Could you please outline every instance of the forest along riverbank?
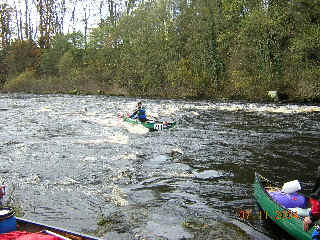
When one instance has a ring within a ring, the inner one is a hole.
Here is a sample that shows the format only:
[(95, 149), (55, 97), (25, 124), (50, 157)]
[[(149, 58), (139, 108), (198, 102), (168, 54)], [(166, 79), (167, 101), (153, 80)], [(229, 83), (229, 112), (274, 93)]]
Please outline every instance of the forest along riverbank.
[[(238, 212), (245, 209), (256, 210), (252, 184), (255, 170), (281, 184), (289, 180), (299, 179), (306, 194), (311, 188), (313, 167), (318, 164), (320, 133), (319, 106), (268, 104), (233, 102), (187, 101), (177, 100), (154, 100), (114, 97), (92, 96), (0, 94), (1, 117), (0, 128), (0, 164), (1, 180), (6, 182), (9, 191), (21, 208), (25, 217), (76, 231), (94, 233), (104, 238), (123, 239), (226, 239), (277, 239), (291, 239), (281, 234), (263, 220), (251, 218), (243, 219)], [(132, 112), (140, 99), (144, 102), (149, 115), (165, 120), (177, 119), (177, 126), (169, 131), (149, 132), (144, 128), (133, 126), (118, 119), (117, 113)]]

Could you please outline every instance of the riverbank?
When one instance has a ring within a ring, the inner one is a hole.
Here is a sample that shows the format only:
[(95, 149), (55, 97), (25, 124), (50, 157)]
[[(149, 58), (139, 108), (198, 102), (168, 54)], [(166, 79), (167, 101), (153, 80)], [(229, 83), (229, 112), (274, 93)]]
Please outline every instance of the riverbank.
[(295, 94), (292, 92), (286, 93), (280, 92), (280, 97), (277, 99), (271, 99), (266, 90), (262, 89), (258, 90), (256, 95), (251, 95), (249, 96), (245, 94), (241, 96), (234, 94), (233, 95), (229, 89), (223, 89), (219, 92), (210, 90), (202, 91), (197, 91), (197, 89), (188, 89), (184, 87), (175, 88), (171, 88), (168, 86), (161, 88), (144, 88), (138, 91), (124, 86), (119, 86), (119, 84), (111, 82), (107, 83), (94, 79), (89, 76), (82, 75), (77, 78), (71, 78), (70, 76), (60, 77), (49, 76), (47, 77), (39, 77), (35, 72), (26, 72), (8, 81), (0, 87), (0, 93), (15, 93), (46, 94), (59, 94), (82, 95), (98, 95), (119, 96), (132, 97), (155, 98), (177, 99), (198, 100), (238, 100), (252, 102), (275, 102), (298, 103), (319, 103), (320, 99), (317, 99), (305, 96)]

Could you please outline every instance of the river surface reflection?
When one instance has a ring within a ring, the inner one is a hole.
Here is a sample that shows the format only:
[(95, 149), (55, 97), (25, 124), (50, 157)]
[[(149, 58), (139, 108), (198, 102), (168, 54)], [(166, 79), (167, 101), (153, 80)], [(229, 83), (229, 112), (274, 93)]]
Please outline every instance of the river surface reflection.
[[(315, 105), (275, 104), (144, 99), (98, 96), (90, 96), (2, 94), (0, 98), (0, 167), (1, 179), (8, 185), (8, 191), (21, 206), (26, 218), (77, 231), (95, 234), (107, 239), (292, 239), (273, 224), (258, 218), (242, 219), (238, 212), (247, 209), (257, 211), (256, 203), (253, 197), (253, 181), (255, 170), (282, 186), (283, 182), (299, 179), (306, 194), (311, 190), (315, 168), (319, 164), (320, 148), (320, 107)], [(177, 121), (177, 126), (171, 130), (149, 133), (145, 128), (124, 123), (118, 117), (118, 113), (132, 112), (140, 99), (144, 102), (148, 114), (159, 119)], [(105, 220), (104, 227), (97, 224), (102, 214)]]

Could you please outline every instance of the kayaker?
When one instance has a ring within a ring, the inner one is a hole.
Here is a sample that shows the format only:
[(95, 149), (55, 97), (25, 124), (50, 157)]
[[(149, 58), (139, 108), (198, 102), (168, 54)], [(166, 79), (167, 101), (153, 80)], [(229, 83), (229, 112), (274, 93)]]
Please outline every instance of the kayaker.
[[(308, 231), (311, 225), (316, 221), (320, 219), (320, 165), (318, 168), (317, 177), (316, 181), (309, 199), (312, 206), (308, 216), (304, 218), (304, 230), (307, 231)], [(312, 239), (320, 240), (320, 232), (317, 228), (317, 230), (315, 230), (312, 236)]]
[(137, 107), (137, 108), (134, 112), (134, 113), (130, 115), (130, 118), (137, 118), (142, 122), (144, 122), (148, 120), (146, 116), (146, 111), (144, 106), (142, 106), (142, 102), (138, 102)]

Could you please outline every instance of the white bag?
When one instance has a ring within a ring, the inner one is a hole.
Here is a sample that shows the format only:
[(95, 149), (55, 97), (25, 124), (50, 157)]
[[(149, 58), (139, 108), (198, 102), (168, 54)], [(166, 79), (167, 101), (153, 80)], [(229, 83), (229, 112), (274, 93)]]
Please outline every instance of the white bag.
[(288, 194), (294, 193), (295, 192), (301, 190), (301, 188), (300, 184), (298, 180), (293, 180), (295, 181), (292, 181), (284, 183), (283, 188), (282, 186), (282, 191)]

